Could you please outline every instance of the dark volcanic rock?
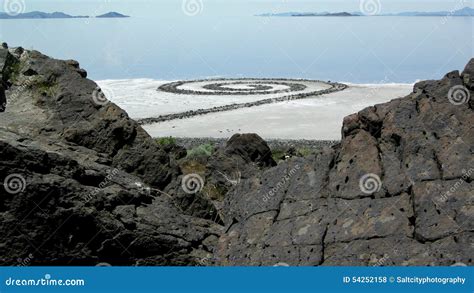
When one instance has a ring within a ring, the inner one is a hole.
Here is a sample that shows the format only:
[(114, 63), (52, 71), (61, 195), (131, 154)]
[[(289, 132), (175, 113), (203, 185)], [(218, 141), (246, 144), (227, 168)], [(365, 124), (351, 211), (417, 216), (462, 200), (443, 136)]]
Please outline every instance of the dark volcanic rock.
[[(267, 144), (255, 134), (236, 135), (209, 157), (185, 158), (184, 150), (174, 146), (160, 146), (122, 110), (107, 100), (104, 94), (75, 61), (54, 60), (37, 52), (4, 46), (0, 51), (0, 99), (7, 98), (6, 110), (0, 114), (0, 181), (0, 232), (4, 236), (0, 242), (0, 255), (3, 265), (16, 265), (27, 259), (34, 265), (93, 265), (106, 262), (115, 265), (272, 265), (284, 263), (291, 265), (451, 265), (457, 262), (472, 266), (474, 165), (474, 113), (472, 100), (474, 60), (470, 61), (461, 75), (456, 71), (447, 74), (442, 80), (417, 83), (409, 96), (365, 109), (346, 118), (343, 123), (341, 143), (306, 157), (291, 158), (276, 165)], [(188, 176), (195, 176), (197, 192), (186, 192), (183, 183)]]
[(440, 81), (427, 81), (416, 84), (412, 95), (366, 109), (345, 119), (342, 131), (343, 138), (340, 145), (320, 153), (311, 159), (292, 159), (264, 172), (259, 176), (242, 181), (226, 195), (223, 213), (228, 228), (219, 241), (218, 258), (221, 265), (274, 265), (282, 262), (292, 265), (451, 265), (459, 262), (472, 266), (472, 239), (474, 235), (473, 183), (474, 169), (474, 111), (468, 99), (472, 94), (473, 58), (461, 75), (456, 71), (449, 73)]
[[(208, 182), (221, 190), (220, 194), (226, 194), (229, 189), (240, 182), (241, 180), (254, 177), (259, 172), (276, 164), (272, 158), (272, 153), (266, 142), (259, 136), (255, 134), (236, 134), (229, 139), (224, 148), (219, 148), (206, 165), (207, 169), (206, 176)], [(218, 198), (220, 201), (224, 198)]]
[(94, 82), (84, 78), (85, 74), (76, 61), (63, 61), (51, 59), (37, 52), (0, 49), (0, 66), (8, 103), (6, 111), (0, 115), (0, 231), (4, 236), (0, 244), (0, 256), (4, 265), (19, 265), (19, 260), (29, 258), (32, 265), (93, 265), (104, 262), (116, 265), (146, 264), (151, 265), (196, 265), (203, 256), (213, 252), (208, 240), (212, 235), (216, 240), (222, 229), (213, 222), (184, 214), (171, 196), (159, 191), (179, 175), (179, 169), (172, 158), (134, 121), (122, 110), (105, 98)]
[(75, 149), (71, 145), (51, 141), (37, 142), (0, 129), (0, 178), (15, 176), (19, 185), (15, 185), (13, 179), (4, 179), (11, 184), (0, 189), (1, 197), (1, 220), (0, 229), (4, 236), (0, 249), (3, 264), (18, 265), (18, 259), (26, 258), (30, 254), (34, 255), (33, 265), (93, 265), (104, 262), (119, 265), (136, 265), (145, 258), (154, 258), (153, 263), (150, 259), (147, 264), (162, 265), (168, 264), (183, 265), (182, 258), (186, 258), (189, 264), (199, 261), (191, 257), (192, 252), (205, 250), (198, 245), (212, 234), (219, 235), (220, 227), (211, 222), (183, 215), (172, 199), (156, 190), (146, 188), (141, 179), (116, 168), (95, 163), (98, 154), (90, 150)]
[(225, 154), (230, 156), (234, 155), (238, 155), (248, 163), (252, 162), (256, 163), (260, 166), (267, 167), (271, 166), (275, 166), (276, 164), (272, 158), (271, 151), (267, 144), (261, 137), (256, 134), (236, 134), (230, 138), (226, 145), (224, 152)]
[(235, 186), (240, 184), (242, 180), (253, 178), (265, 170), (276, 165), (272, 157), (272, 153), (266, 142), (259, 136), (255, 134), (236, 134), (229, 139), (224, 147), (218, 149), (207, 162), (205, 175), (207, 188), (204, 195), (212, 201), (220, 215), (221, 220), (224, 220), (224, 216), (221, 211), (224, 198), (228, 191)]
[[(225, 146), (220, 147), (209, 157), (204, 156), (188, 158), (181, 161), (182, 173), (189, 176), (198, 176), (201, 180), (198, 192), (194, 194), (189, 194), (185, 192), (181, 186), (186, 177), (182, 176), (173, 185), (169, 186), (168, 192), (174, 194), (177, 204), (188, 214), (203, 218), (212, 219), (217, 222), (221, 222), (223, 218), (221, 211), (224, 198), (229, 189), (239, 184), (241, 180), (252, 178), (264, 170), (276, 164), (273, 160), (271, 155), (271, 151), (267, 144), (262, 138), (255, 134), (236, 134), (226, 142)], [(171, 147), (167, 148), (172, 151)]]
[(5, 113), (0, 118), (3, 127), (20, 134), (31, 136), (43, 136), (81, 146), (95, 151), (104, 155), (113, 167), (120, 168), (127, 172), (139, 175), (146, 183), (158, 188), (164, 188), (176, 174), (177, 170), (172, 168), (170, 158), (166, 152), (162, 150), (136, 122), (130, 119), (126, 113), (108, 100), (94, 82), (85, 78), (85, 74), (76, 61), (64, 61), (52, 59), (35, 51), (24, 51), (17, 59), (5, 49), (0, 49), (0, 69), (4, 63), (3, 79), (11, 84), (7, 90), (8, 107)]
[(6, 108), (6, 99), (5, 90), (2, 84), (0, 84), (0, 112), (4, 112)]

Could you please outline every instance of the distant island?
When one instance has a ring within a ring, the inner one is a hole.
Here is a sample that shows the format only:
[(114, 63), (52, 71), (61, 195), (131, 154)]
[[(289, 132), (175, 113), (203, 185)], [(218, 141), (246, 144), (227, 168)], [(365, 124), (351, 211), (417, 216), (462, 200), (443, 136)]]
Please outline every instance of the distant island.
[(343, 17), (354, 16), (361, 16), (361, 14), (344, 12), (335, 12), (337, 13), (323, 12), (319, 13), (313, 12), (286, 12), (282, 13), (268, 13), (257, 15), (258, 16), (262, 16), (271, 17), (275, 16), (280, 17), (320, 17), (339, 16)]
[(116, 12), (110, 12), (100, 15), (96, 16), (96, 18), (126, 18), (131, 16), (124, 15)]
[[(452, 11), (423, 12), (406, 12), (386, 14), (378, 14), (375, 16), (435, 16), (448, 17), (455, 16), (470, 17), (474, 16), (474, 8), (466, 7), (461, 9)], [(256, 16), (277, 17), (322, 17), (337, 16), (341, 17), (358, 16), (367, 16), (360, 12), (339, 12), (335, 13), (327, 12), (323, 12), (319, 13), (315, 12), (284, 12), (282, 13), (267, 13), (258, 15)]]
[(359, 16), (359, 15), (346, 12), (339, 12), (335, 13), (297, 13), (290, 16), (301, 17), (306, 17), (323, 16), (341, 16), (345, 17), (346, 16)]
[(125, 15), (115, 12), (109, 12), (101, 15), (95, 16), (74, 16), (66, 14), (62, 12), (55, 12), (51, 13), (36, 11), (31, 12), (23, 13), (16, 15), (12, 15), (2, 12), (0, 14), (0, 19), (59, 19), (82, 18), (126, 18), (130, 16)]

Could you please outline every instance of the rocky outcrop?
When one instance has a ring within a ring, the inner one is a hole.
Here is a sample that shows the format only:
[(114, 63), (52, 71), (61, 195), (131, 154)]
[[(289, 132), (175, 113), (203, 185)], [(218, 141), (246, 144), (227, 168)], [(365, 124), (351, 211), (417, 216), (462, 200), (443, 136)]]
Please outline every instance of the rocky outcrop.
[(221, 227), (213, 222), (188, 215), (181, 210), (172, 196), (161, 191), (179, 175), (179, 169), (172, 157), (152, 139), (122, 110), (107, 100), (95, 83), (85, 78), (87, 74), (76, 61), (63, 61), (51, 59), (38, 52), (0, 48), (0, 65), (8, 103), (5, 112), (0, 115), (0, 179), (2, 183), (0, 190), (0, 231), (3, 236), (0, 246), (0, 258), (3, 265), (18, 265), (20, 260), (28, 258), (33, 265), (93, 265), (104, 262), (115, 265), (196, 265), (200, 259), (210, 253), (210, 247), (221, 233)]
[(93, 265), (101, 263), (116, 265), (316, 265), (450, 265), (457, 263), (472, 265), (474, 177), (474, 109), (471, 97), (474, 89), (474, 60), (470, 61), (463, 73), (450, 72), (442, 80), (419, 82), (409, 96), (363, 110), (344, 119), (341, 142), (307, 157), (288, 158), (276, 165), (266, 142), (252, 134), (236, 135), (209, 157), (188, 158), (181, 147), (158, 144), (122, 110), (108, 100), (77, 62), (54, 60), (37, 52), (14, 48), (10, 49), (5, 45), (0, 50), (0, 99), (6, 99), (0, 118), (0, 193), (0, 231), (4, 236), (0, 242), (0, 259), (4, 265), (16, 265), (26, 258), (34, 265)]
[(212, 222), (184, 215), (170, 197), (156, 190), (147, 188), (141, 179), (116, 168), (95, 163), (97, 152), (83, 149), (76, 149), (70, 145), (49, 141), (40, 142), (0, 130), (1, 142), (0, 175), (8, 185), (4, 186), (0, 202), (1, 212), (0, 231), (4, 235), (0, 248), (2, 265), (19, 265), (19, 261), (33, 254), (32, 265), (93, 265), (104, 263), (115, 265), (197, 265), (200, 258), (194, 256), (207, 255), (209, 249), (201, 244), (220, 234), (221, 228)]
[(451, 265), (458, 262), (472, 266), (471, 250), (474, 233), (474, 185), (472, 181), (474, 174), (474, 111), (469, 96), (473, 94), (473, 81), (474, 61), (471, 60), (462, 74), (456, 71), (449, 73), (440, 81), (427, 81), (416, 84), (412, 95), (366, 109), (345, 119), (342, 131), (343, 139), (338, 146), (327, 149), (308, 159), (292, 159), (238, 185), (227, 194), (223, 211), (227, 232), (220, 237), (217, 253), (220, 265), (274, 265), (282, 262), (291, 265)]
[[(184, 211), (191, 215), (198, 216), (202, 218), (213, 219), (215, 222), (222, 223), (222, 206), (225, 196), (229, 189), (238, 184), (243, 180), (254, 177), (264, 170), (276, 165), (272, 157), (272, 153), (266, 142), (262, 138), (255, 134), (236, 134), (226, 142), (224, 146), (218, 147), (212, 155), (208, 156), (201, 156), (186, 158), (180, 161), (181, 170), (183, 174), (175, 183), (170, 185), (166, 191), (172, 195)], [(198, 181), (194, 192), (187, 192), (182, 187), (190, 176)]]
[(92, 81), (86, 78), (87, 72), (80, 68), (78, 63), (72, 60), (64, 61), (52, 59), (36, 51), (13, 50), (0, 49), (0, 66), (3, 78), (8, 88), (7, 92), (8, 104), (7, 110), (0, 118), (0, 122), (3, 128), (15, 133), (32, 137), (47, 137), (53, 140), (70, 143), (93, 150), (100, 154), (103, 162), (127, 172), (139, 175), (143, 178), (145, 182), (156, 188), (164, 188), (176, 175), (177, 169), (173, 167), (168, 154), (158, 147), (145, 131), (122, 110), (114, 104), (109, 102), (98, 86)]
[(6, 108), (6, 101), (5, 90), (3, 86), (3, 85), (0, 84), (0, 112), (4, 112)]

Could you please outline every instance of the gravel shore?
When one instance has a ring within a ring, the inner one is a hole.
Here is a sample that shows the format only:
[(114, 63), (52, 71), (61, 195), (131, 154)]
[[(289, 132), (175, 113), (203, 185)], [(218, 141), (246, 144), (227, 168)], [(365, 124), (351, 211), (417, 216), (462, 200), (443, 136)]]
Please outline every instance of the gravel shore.
[[(326, 146), (332, 146), (340, 142), (336, 140), (305, 140), (303, 139), (299, 140), (277, 139), (268, 139), (264, 141), (266, 141), (269, 146), (272, 150), (286, 149), (292, 147), (297, 148), (320, 149)], [(204, 144), (210, 143), (217, 147), (224, 146), (228, 139), (224, 138), (176, 138), (176, 143), (179, 145), (184, 147), (189, 150), (198, 146)]]

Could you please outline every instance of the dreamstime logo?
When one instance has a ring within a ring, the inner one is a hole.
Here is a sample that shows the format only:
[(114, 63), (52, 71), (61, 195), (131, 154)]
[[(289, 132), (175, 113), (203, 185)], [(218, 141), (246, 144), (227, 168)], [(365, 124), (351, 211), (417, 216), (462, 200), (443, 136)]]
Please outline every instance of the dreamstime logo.
[(109, 88), (104, 88), (96, 87), (93, 92), (92, 95), (93, 102), (97, 105), (105, 105), (110, 102), (108, 98), (107, 97), (112, 98), (114, 95), (113, 91)]
[(442, 18), (441, 24), (445, 24), (454, 16), (456, 11), (461, 9), (467, 5), (469, 1), (467, 0), (460, 0), (448, 13), (447, 15)]
[(214, 258), (211, 254), (207, 254), (207, 256), (202, 258), (198, 258), (197, 261), (197, 263), (201, 266), (211, 266), (214, 261), (215, 263), (218, 259), (219, 258)]
[(227, 182), (228, 182), (232, 185), (235, 186), (239, 184), (241, 180), (241, 172), (239, 171), (237, 171), (233, 173), (230, 175), (225, 174), (225, 173), (218, 171), (217, 172), (225, 178)]
[(146, 195), (149, 196), (151, 195), (151, 188), (139, 182), (135, 182), (135, 186), (139, 189), (141, 193)]
[(445, 203), (456, 193), (459, 188), (465, 184), (474, 172), (474, 168), (470, 168), (469, 170), (462, 170), (462, 177), (455, 182), (449, 189), (448, 191), (447, 191), (437, 198), (438, 203)]
[[(22, 97), (22, 93), (30, 86), (34, 83), (34, 78), (32, 77), (26, 77), (26, 80), (22, 84), (15, 88), (17, 89), (9, 94), (8, 104), (13, 104), (17, 101), (16, 100)], [(4, 111), (6, 110), (7, 104), (7, 100), (0, 105), (0, 108)]]
[[(382, 258), (378, 259), (374, 259), (376, 260), (375, 264), (373, 264), (374, 267), (379, 266), (384, 266), (389, 262), (392, 257), (388, 254), (384, 254)], [(395, 256), (400, 255), (400, 251), (399, 250), (395, 248), (392, 253), (392, 256)]]
[(16, 16), (25, 12), (26, 8), (25, 1), (23, 0), (4, 0), (4, 3), (3, 8), (6, 14), (10, 15), (11, 16)]
[(18, 258), (17, 260), (18, 264), (17, 266), (23, 267), (28, 266), (31, 264), (33, 258), (34, 258), (33, 254), (30, 253), (28, 256), (23, 259), (22, 258)]
[(300, 166), (299, 165), (295, 165), (295, 167), (290, 170), (287, 175), (282, 178), (270, 191), (263, 195), (263, 201), (266, 202), (273, 198), (278, 192), (280, 189), (284, 188), (285, 184), (289, 182), (292, 176), (294, 176), (300, 168)]
[(360, 3), (360, 10), (364, 15), (368, 15), (373, 16), (379, 14), (381, 11), (381, 4), (380, 0), (361, 0)]
[(374, 265), (372, 266), (376, 267), (380, 266), (384, 266), (386, 262), (390, 259), (390, 256), (388, 254), (384, 254), (382, 258), (378, 259)]
[(4, 181), (4, 187), (5, 191), (11, 194), (16, 194), (20, 193), (24, 191), (26, 187), (26, 181), (22, 175), (18, 174), (12, 174), (8, 176), (7, 176)]
[(360, 190), (366, 194), (372, 194), (381, 190), (382, 184), (380, 177), (378, 175), (371, 173), (362, 176), (359, 182), (359, 184)]
[(119, 170), (118, 169), (114, 169), (112, 170), (108, 170), (106, 171), (107, 175), (102, 182), (99, 183), (98, 188), (96, 188), (91, 192), (84, 196), (84, 200), (87, 202), (91, 201), (92, 200), (99, 194), (101, 190), (105, 188), (111, 183), (113, 179), (119, 172)]
[(182, 10), (186, 15), (191, 16), (195, 16), (199, 14), (203, 11), (203, 1), (201, 0), (183, 0), (182, 5)]
[(450, 102), (454, 105), (461, 105), (468, 102), (470, 99), (470, 94), (469, 90), (465, 87), (461, 85), (459, 85), (451, 87), (448, 93), (448, 98)]
[(192, 173), (194, 174), (189, 174), (184, 176), (182, 180), (182, 189), (188, 194), (195, 194), (199, 192), (203, 189), (204, 185), (204, 181), (202, 177), (197, 174)]

